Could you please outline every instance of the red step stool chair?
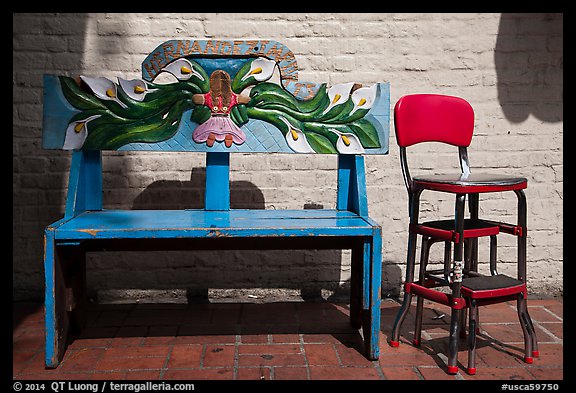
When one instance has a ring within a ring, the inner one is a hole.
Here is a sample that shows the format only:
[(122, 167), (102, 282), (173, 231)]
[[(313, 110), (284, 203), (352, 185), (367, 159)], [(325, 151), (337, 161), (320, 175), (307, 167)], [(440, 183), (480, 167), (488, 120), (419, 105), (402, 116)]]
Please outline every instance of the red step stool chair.
[[(410, 307), (412, 296), (417, 296), (416, 323), (413, 345), (420, 345), (423, 305), (423, 298), (451, 307), (451, 316), (447, 368), (448, 374), (456, 374), (458, 370), (457, 362), (459, 336), (465, 337), (465, 325), (466, 309), (469, 309), (468, 360), (467, 373), (476, 374), (475, 358), (476, 335), (478, 331), (478, 307), (516, 299), (518, 314), (524, 337), (525, 362), (532, 363), (534, 357), (539, 356), (535, 331), (527, 309), (526, 270), (526, 199), (523, 191), (527, 186), (527, 178), (470, 173), (467, 149), (471, 142), (474, 126), (474, 113), (470, 104), (462, 98), (432, 94), (415, 94), (402, 97), (395, 105), (395, 129), (404, 179), (409, 196), (409, 233), (404, 300), (395, 320), (390, 341), (392, 348), (399, 345), (400, 329)], [(406, 148), (423, 142), (439, 142), (456, 146), (459, 150), (461, 173), (411, 177), (407, 161)], [(518, 199), (517, 225), (480, 219), (478, 215), (479, 193), (514, 191)], [(420, 195), (425, 190), (456, 194), (454, 219), (425, 222), (418, 222)], [(517, 236), (518, 254), (517, 278), (498, 273), (496, 263), (497, 237), (501, 232)], [(478, 274), (478, 237), (490, 236), (490, 275)], [(437, 242), (444, 242), (444, 269), (427, 270), (430, 246)], [(422, 236), (419, 281), (414, 281), (416, 247), (418, 234)], [(468, 195), (470, 218), (465, 218), (465, 202)], [(451, 262), (451, 245), (455, 246)], [(440, 286), (451, 290), (438, 291)]]

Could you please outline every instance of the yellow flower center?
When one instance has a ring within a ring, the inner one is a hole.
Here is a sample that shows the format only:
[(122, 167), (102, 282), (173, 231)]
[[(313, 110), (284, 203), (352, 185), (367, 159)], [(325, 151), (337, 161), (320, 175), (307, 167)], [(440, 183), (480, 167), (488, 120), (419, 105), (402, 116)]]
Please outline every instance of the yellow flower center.
[(333, 99), (332, 104), (335, 104), (341, 97), (341, 95), (340, 94), (336, 94)]
[(350, 146), (351, 143), (348, 137), (344, 135), (341, 136), (343, 141), (346, 146)]
[(116, 96), (115, 92), (112, 88), (108, 88), (106, 91), (106, 95), (111, 98), (115, 98)]
[(185, 66), (182, 66), (180, 71), (181, 71), (182, 74), (189, 74), (193, 71), (191, 69)]
[(83, 122), (79, 122), (75, 125), (74, 130), (77, 134), (78, 133), (81, 131), (84, 126), (85, 123)]
[(145, 92), (145, 89), (142, 87), (137, 85), (137, 86), (134, 87), (134, 93), (141, 94)]
[(366, 99), (365, 98), (361, 98), (361, 99), (358, 104), (358, 106), (362, 106), (366, 103)]
[(263, 71), (261, 67), (259, 67), (255, 68), (255, 69), (251, 71), (249, 75), (258, 74), (262, 73), (262, 71)]
[(290, 131), (293, 139), (294, 141), (298, 140), (298, 135), (296, 131), (292, 129)]

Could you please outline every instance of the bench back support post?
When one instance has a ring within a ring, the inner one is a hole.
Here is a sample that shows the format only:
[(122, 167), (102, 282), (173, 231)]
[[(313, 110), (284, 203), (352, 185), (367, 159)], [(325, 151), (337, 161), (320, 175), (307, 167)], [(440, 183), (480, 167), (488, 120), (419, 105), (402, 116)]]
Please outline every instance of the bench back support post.
[(365, 168), (364, 157), (360, 155), (348, 155), (340, 154), (338, 157), (338, 180), (337, 203), (337, 210), (346, 210), (351, 211), (361, 216), (368, 216), (368, 207), (366, 191)]
[(205, 210), (220, 211), (230, 210), (230, 188), (229, 181), (230, 159), (230, 153), (226, 152), (208, 152), (206, 155), (206, 180), (205, 203)]
[(79, 151), (73, 151), (71, 163), (65, 212), (65, 219), (69, 219), (85, 211), (94, 210), (102, 210), (102, 166), (101, 151), (97, 150), (83, 150)]

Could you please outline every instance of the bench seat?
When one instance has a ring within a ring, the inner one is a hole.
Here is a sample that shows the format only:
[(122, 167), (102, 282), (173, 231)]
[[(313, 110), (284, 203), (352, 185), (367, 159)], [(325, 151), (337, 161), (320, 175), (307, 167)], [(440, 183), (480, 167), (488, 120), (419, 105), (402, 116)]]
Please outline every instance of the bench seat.
[(191, 210), (108, 210), (84, 212), (69, 220), (55, 226), (55, 240), (115, 239), (160, 238), (253, 237), (292, 236), (296, 237), (315, 236), (372, 236), (376, 224), (366, 217), (362, 217), (351, 211), (327, 210), (246, 210), (212, 211), (189, 209)]

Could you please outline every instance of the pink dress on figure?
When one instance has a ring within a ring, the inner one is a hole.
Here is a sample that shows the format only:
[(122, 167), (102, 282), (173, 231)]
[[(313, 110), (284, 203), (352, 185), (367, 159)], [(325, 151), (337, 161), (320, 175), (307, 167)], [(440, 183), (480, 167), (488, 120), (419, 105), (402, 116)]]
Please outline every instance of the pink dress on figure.
[[(198, 143), (203, 143), (208, 140), (211, 133), (216, 141), (221, 142), (230, 137), (226, 138), (229, 134), (234, 143), (239, 145), (245, 142), (246, 138), (244, 133), (232, 120), (229, 115), (231, 108), (238, 104), (236, 93), (231, 93), (231, 99), (230, 106), (223, 106), (221, 96), (217, 97), (217, 102), (213, 102), (210, 93), (204, 94), (204, 104), (210, 108), (211, 112), (211, 117), (205, 122), (199, 125), (194, 131), (191, 138)], [(213, 140), (207, 144), (210, 146), (213, 144)], [(232, 143), (227, 143), (226, 146), (230, 147)]]

